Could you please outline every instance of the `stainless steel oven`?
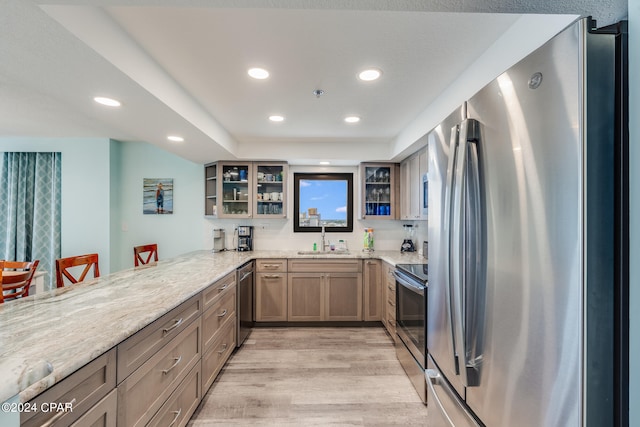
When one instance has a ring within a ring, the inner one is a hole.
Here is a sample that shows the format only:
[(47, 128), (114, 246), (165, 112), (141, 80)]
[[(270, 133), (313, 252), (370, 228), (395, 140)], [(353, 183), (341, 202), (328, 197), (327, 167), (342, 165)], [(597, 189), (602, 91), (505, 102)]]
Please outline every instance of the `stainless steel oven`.
[(397, 356), (405, 371), (422, 399), (426, 404), (426, 384), (424, 375), (426, 364), (427, 349), (426, 344), (426, 322), (428, 275), (428, 264), (397, 264), (394, 273), (396, 284), (396, 317), (398, 341), (396, 347)]

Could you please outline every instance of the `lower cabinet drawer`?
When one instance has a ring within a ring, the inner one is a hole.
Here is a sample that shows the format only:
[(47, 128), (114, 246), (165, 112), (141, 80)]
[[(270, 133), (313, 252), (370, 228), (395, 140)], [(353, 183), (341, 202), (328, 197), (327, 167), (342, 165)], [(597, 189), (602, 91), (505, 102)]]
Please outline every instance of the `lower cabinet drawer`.
[(203, 356), (202, 360), (203, 390), (203, 396), (212, 384), (226, 361), (236, 347), (236, 322), (232, 321), (227, 324), (224, 329), (207, 352)]
[(21, 426), (40, 426), (50, 421), (55, 417), (55, 422), (50, 425), (59, 426), (68, 426), (78, 419), (81, 415), (91, 408), (116, 387), (116, 350), (112, 349), (86, 365), (62, 381), (33, 399), (29, 402), (33, 407), (50, 409), (59, 404), (60, 411), (53, 411), (21, 412)]
[(172, 339), (185, 329), (187, 325), (202, 314), (202, 299), (199, 295), (183, 303), (133, 335), (118, 345), (117, 349), (118, 353), (117, 381), (119, 385), (127, 377), (155, 354)]
[(147, 425), (151, 427), (161, 426), (182, 427), (186, 426), (197, 407), (202, 397), (201, 392), (201, 368), (200, 364), (196, 364), (187, 376)]
[[(113, 389), (110, 393), (88, 411), (75, 422), (70, 427), (82, 427), (86, 426), (95, 427), (116, 427), (117, 423), (117, 390)], [(59, 424), (55, 424), (56, 427)]]
[(219, 329), (231, 319), (236, 317), (236, 288), (232, 288), (216, 303), (203, 314), (202, 329), (203, 345), (203, 349), (207, 350), (212, 345), (214, 340)]
[(199, 317), (176, 336), (165, 346), (122, 382), (118, 387), (118, 426), (141, 426), (146, 424), (158, 410), (189, 372), (200, 361), (201, 353), (200, 342), (201, 320)]

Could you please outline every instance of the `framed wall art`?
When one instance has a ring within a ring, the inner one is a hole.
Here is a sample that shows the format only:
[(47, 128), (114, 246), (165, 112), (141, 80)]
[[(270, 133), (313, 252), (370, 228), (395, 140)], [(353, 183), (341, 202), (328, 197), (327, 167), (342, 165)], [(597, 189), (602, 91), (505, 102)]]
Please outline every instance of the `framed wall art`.
[(143, 214), (173, 214), (173, 178), (143, 178)]

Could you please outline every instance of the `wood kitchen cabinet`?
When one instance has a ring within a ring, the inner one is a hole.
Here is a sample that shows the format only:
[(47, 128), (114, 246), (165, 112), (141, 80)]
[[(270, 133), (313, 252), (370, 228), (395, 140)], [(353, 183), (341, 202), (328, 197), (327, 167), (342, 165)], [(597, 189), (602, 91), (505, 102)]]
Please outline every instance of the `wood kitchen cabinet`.
[(323, 320), (330, 321), (358, 321), (362, 320), (362, 277), (361, 273), (351, 272), (334, 272), (324, 274), (325, 311)]
[(365, 260), (363, 265), (364, 275), (364, 321), (381, 321), (383, 318), (383, 312), (384, 308), (383, 301), (383, 284), (382, 265), (381, 261), (376, 259), (377, 260)]
[(394, 342), (397, 341), (396, 328), (396, 286), (395, 277), (393, 276), (394, 266), (388, 263), (384, 262), (382, 267), (384, 272), (382, 279), (383, 283), (383, 311), (383, 323), (387, 331), (390, 335)]
[(288, 321), (362, 321), (362, 264), (360, 260), (329, 259), (321, 260), (313, 260), (291, 259), (288, 264)]
[(288, 292), (287, 263), (287, 259), (261, 259), (256, 261), (256, 283), (255, 287), (256, 297), (256, 322), (278, 322), (287, 321), (288, 313), (287, 308)]
[(206, 164), (204, 168), (205, 176), (205, 216), (220, 218), (285, 218), (287, 211), (287, 194), (288, 164), (284, 162), (254, 162), (221, 161), (213, 163)]
[(253, 199), (253, 187), (252, 183), (253, 175), (253, 166), (252, 162), (218, 162), (218, 178), (219, 184), (217, 198), (221, 198), (218, 202), (218, 210), (217, 214), (218, 218), (248, 218), (252, 217)]
[(308, 273), (290, 272), (288, 275), (288, 313), (287, 320), (291, 322), (298, 321), (322, 321), (325, 317), (324, 313), (325, 309), (324, 288), (324, 273)]
[(116, 398), (113, 394), (104, 402), (102, 401), (116, 389), (116, 350), (112, 349), (86, 365), (59, 383), (29, 401), (28, 407), (42, 408), (44, 404), (53, 407), (59, 404), (64, 408), (65, 404), (70, 405), (70, 410), (64, 411), (24, 411), (20, 413), (20, 425), (25, 427), (46, 425), (67, 426), (78, 421), (85, 415), (87, 420), (96, 418), (106, 420), (114, 426), (115, 420), (115, 406), (114, 402)]
[(361, 163), (359, 168), (361, 185), (361, 206), (360, 217), (363, 219), (399, 219), (398, 206), (398, 192), (399, 186), (397, 177), (399, 168), (398, 164), (392, 163)]
[[(237, 297), (236, 272), (233, 271), (207, 288), (203, 293), (202, 335), (201, 339), (202, 353), (202, 370), (197, 374), (199, 385), (201, 382), (201, 395), (205, 394), (212, 384), (236, 345), (237, 311)], [(186, 391), (190, 397), (194, 395), (194, 390), (190, 386)]]
[(420, 220), (427, 219), (423, 209), (424, 203), (423, 177), (427, 172), (428, 153), (426, 146), (400, 163), (400, 219), (407, 220)]
[(286, 218), (287, 208), (287, 188), (288, 166), (286, 162), (253, 162), (253, 168), (254, 184), (253, 217), (258, 218)]
[(217, 163), (205, 164), (204, 170), (205, 174), (205, 216), (217, 217), (218, 202), (217, 197), (218, 184), (217, 173)]

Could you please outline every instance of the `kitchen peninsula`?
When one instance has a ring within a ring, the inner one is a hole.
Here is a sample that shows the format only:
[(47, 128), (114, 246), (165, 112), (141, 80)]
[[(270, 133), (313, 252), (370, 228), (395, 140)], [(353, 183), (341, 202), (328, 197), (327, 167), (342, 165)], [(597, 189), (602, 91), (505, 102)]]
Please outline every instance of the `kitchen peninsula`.
[(293, 259), (297, 258), (380, 259), (392, 265), (399, 263), (421, 263), (425, 261), (417, 254), (383, 251), (370, 254), (359, 252), (337, 255), (302, 255), (295, 251), (268, 251), (212, 253), (208, 251), (197, 251), (159, 262), (149, 267), (126, 270), (68, 287), (47, 292), (0, 306), (0, 377), (4, 378), (0, 386), (0, 401), (26, 402), (63, 380), (79, 369), (110, 351), (127, 339), (180, 305), (195, 298), (214, 283), (223, 279), (244, 263), (253, 259)]

